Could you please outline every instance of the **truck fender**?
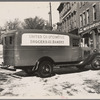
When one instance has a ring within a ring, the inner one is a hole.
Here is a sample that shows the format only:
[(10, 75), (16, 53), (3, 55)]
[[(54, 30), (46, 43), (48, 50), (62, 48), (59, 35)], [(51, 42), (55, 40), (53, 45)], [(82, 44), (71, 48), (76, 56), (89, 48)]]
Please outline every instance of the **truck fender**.
[(94, 54), (90, 55), (89, 60), (89, 64), (91, 64), (91, 63), (95, 58), (96, 56), (100, 55), (100, 53), (92, 53)]
[(52, 60), (50, 57), (48, 57), (46, 56), (41, 58), (37, 61), (36, 62), (35, 67), (33, 67), (32, 71), (37, 71), (40, 63), (43, 61), (46, 61), (44, 60), (52, 62), (54, 64), (53, 58)]
[(85, 66), (91, 64), (91, 63), (95, 58), (97, 55), (100, 55), (100, 53), (96, 52), (91, 53), (87, 58), (86, 58), (77, 65), (78, 66)]

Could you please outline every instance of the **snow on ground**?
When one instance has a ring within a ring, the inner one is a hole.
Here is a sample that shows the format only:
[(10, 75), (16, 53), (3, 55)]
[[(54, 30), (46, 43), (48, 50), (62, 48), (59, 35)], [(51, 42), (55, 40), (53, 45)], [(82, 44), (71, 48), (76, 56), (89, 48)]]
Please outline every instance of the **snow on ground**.
[(79, 98), (83, 98), (81, 99), (90, 98), (100, 98), (100, 73), (99, 69), (98, 71), (91, 70), (80, 72), (67, 74), (58, 74), (52, 77), (48, 78), (42, 78), (35, 76), (27, 76), (24, 72), (20, 70), (16, 72), (15, 70), (13, 73), (13, 74), (18, 73), (23, 73), (23, 75), (16, 78), (17, 77), (14, 77), (10, 76), (10, 72), (12, 75), (12, 71), (5, 70), (4, 69), (0, 69), (0, 73), (3, 73), (4, 76), (4, 70), (5, 72), (7, 74), (5, 79), (8, 79), (2, 84), (1, 85), (2, 89), (5, 89), (0, 92), (0, 97), (3, 98), (14, 98), (12, 97), (19, 98), (26, 98), (39, 99), (48, 98), (65, 99), (69, 99), (74, 98), (72, 99)]

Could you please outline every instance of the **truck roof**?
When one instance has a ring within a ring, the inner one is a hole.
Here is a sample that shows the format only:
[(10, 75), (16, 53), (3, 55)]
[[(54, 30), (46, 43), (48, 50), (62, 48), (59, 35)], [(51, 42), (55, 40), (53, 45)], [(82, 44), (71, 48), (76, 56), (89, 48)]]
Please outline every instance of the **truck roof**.
[(43, 30), (29, 29), (19, 29), (17, 30), (12, 30), (4, 32), (4, 34), (1, 34), (5, 37), (6, 36), (10, 36), (15, 34), (17, 32), (21, 33), (19, 34), (28, 33), (38, 33), (43, 34), (41, 33), (46, 34), (48, 33), (49, 34), (53, 34), (66, 35), (73, 37), (80, 38), (80, 36), (72, 34), (67, 33), (65, 32), (53, 31)]

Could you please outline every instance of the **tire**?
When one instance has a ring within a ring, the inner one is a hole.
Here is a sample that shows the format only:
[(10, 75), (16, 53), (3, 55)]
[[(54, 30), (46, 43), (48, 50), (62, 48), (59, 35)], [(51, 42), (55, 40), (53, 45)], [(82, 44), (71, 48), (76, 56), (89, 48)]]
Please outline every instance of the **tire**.
[(29, 75), (33, 75), (33, 72), (31, 67), (30, 68), (26, 68), (22, 70)]
[(91, 64), (92, 69), (97, 70), (99, 70), (100, 68), (100, 55), (99, 55), (97, 56), (93, 59), (93, 60)]
[(39, 66), (38, 71), (38, 75), (43, 78), (49, 77), (52, 76), (53, 70), (53, 63), (49, 61), (44, 61), (40, 63)]

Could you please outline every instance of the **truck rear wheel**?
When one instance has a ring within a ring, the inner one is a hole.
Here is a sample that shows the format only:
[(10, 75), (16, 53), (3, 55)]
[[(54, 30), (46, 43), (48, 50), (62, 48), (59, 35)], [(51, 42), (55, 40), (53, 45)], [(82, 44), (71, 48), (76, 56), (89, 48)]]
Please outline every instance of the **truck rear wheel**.
[(52, 75), (53, 69), (53, 63), (49, 61), (42, 61), (39, 65), (38, 72), (39, 76), (45, 78), (46, 77), (50, 77)]
[(100, 68), (100, 55), (99, 55), (95, 57), (92, 62), (91, 65), (94, 70), (99, 70)]

